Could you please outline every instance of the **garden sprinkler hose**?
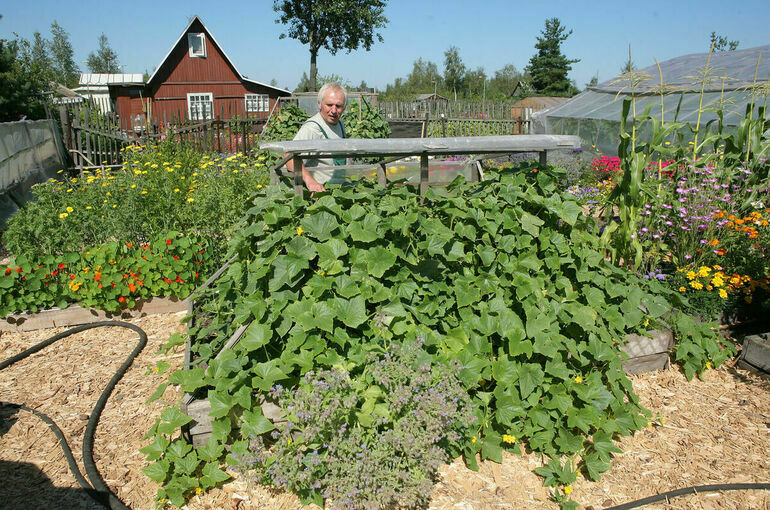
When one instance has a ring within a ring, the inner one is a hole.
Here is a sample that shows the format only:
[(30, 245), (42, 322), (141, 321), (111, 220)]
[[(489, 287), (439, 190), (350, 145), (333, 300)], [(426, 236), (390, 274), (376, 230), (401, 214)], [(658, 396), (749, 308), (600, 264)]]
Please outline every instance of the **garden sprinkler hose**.
[(88, 481), (84, 478), (77, 465), (64, 435), (57, 425), (47, 416), (41, 412), (23, 405), (0, 402), (0, 406), (26, 410), (33, 413), (46, 423), (56, 436), (68, 462), (70, 469), (81, 486), (91, 498), (107, 508), (125, 510), (130, 510), (107, 486), (96, 467), (93, 456), (93, 447), (95, 430), (104, 407), (115, 386), (124, 375), (134, 360), (146, 345), (147, 341), (147, 335), (140, 327), (126, 322), (116, 321), (102, 321), (75, 327), (51, 337), (12, 357), (0, 362), (0, 371), (63, 338), (86, 330), (100, 327), (113, 326), (121, 327), (133, 330), (140, 336), (136, 346), (116, 372), (103, 391), (96, 403), (91, 413), (83, 436), (82, 455)]
[(704, 492), (759, 489), (760, 490), (770, 490), (770, 483), (728, 483), (724, 484), (714, 484), (710, 485), (694, 486), (670, 491), (653, 496), (611, 507), (605, 510), (627, 510), (640, 507), (658, 502), (667, 502), (671, 498), (685, 495), (698, 494)]

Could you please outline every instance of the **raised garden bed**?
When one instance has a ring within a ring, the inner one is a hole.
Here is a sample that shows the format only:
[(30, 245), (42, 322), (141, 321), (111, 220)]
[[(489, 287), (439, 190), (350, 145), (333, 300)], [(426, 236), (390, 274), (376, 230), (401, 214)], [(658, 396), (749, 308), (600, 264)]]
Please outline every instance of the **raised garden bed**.
[(743, 348), (739, 363), (744, 368), (756, 370), (762, 372), (767, 375), (770, 375), (770, 332), (761, 334), (745, 336), (743, 344)]

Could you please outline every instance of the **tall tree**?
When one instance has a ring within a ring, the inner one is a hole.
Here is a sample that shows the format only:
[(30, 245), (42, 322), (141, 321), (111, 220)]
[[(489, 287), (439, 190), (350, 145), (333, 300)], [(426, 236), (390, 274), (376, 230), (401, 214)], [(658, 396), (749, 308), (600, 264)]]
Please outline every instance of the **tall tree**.
[(71, 88), (77, 86), (79, 79), (79, 69), (74, 59), (74, 52), (69, 39), (69, 35), (55, 20), (51, 25), (51, 33), (52, 37), (50, 44), (54, 76), (55, 80), (64, 85)]
[(487, 77), (483, 67), (477, 67), (477, 69), (472, 71), (471, 70), (467, 70), (463, 79), (465, 88), (468, 92), (466, 97), (471, 98), (475, 97), (480, 98), (485, 98)]
[(567, 31), (558, 18), (550, 18), (545, 20), (545, 28), (541, 31), (542, 37), (538, 36), (535, 46), (537, 53), (531, 57), (525, 72), (531, 75), (533, 88), (540, 94), (551, 95), (571, 95), (577, 91), (568, 78), (568, 72), (572, 69), (571, 64), (579, 62), (579, 59), (568, 59), (561, 51), (561, 44), (571, 35), (572, 30)]
[(522, 74), (517, 70), (515, 66), (511, 64), (507, 64), (502, 69), (495, 71), (494, 75), (489, 81), (489, 90), (487, 94), (490, 98), (503, 100), (511, 98), (518, 84), (523, 78)]
[(120, 67), (117, 54), (111, 48), (106, 36), (103, 32), (98, 39), (99, 48), (96, 53), (92, 52), (88, 55), (86, 63), (89, 70), (93, 73), (120, 73)]
[(418, 60), (414, 61), (412, 70), (406, 80), (406, 85), (409, 94), (416, 94), (432, 92), (437, 92), (442, 80), (442, 78), (435, 63), (418, 58)]
[(277, 23), (288, 25), (288, 30), (280, 35), (281, 39), (289, 37), (309, 46), (310, 56), (310, 67), (309, 86), (311, 90), (316, 90), (317, 73), (317, 56), (320, 49), (324, 48), (334, 56), (341, 48), (349, 52), (362, 47), (369, 51), (375, 38), (382, 43), (383, 38), (376, 30), (385, 27), (388, 21), (384, 14), (385, 0), (274, 0), (274, 11), (278, 13)]
[(30, 75), (28, 67), (20, 57), (19, 52), (19, 41), (0, 39), (0, 89), (4, 91), (0, 95), (0, 122), (18, 121), (22, 118), (38, 119), (44, 117), (43, 100), (41, 94), (40, 84)]
[(739, 41), (729, 41), (726, 37), (718, 35), (712, 31), (710, 38), (710, 44), (714, 46), (714, 51), (732, 51), (736, 50), (739, 44)]
[(458, 48), (454, 46), (450, 46), (450, 48), (444, 53), (445, 57), (444, 64), (444, 80), (447, 87), (454, 92), (454, 100), (457, 100), (457, 90), (462, 89), (463, 81), (466, 73), (466, 69), (459, 54)]

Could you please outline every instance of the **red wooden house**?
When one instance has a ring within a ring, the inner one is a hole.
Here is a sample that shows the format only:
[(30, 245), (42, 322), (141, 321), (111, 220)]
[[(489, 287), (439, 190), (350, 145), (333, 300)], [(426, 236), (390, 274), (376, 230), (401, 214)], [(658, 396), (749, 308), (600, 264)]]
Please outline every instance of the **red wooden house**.
[(195, 15), (145, 84), (117, 84), (110, 87), (110, 95), (121, 121), (123, 128), (128, 130), (143, 127), (148, 117), (154, 126), (167, 123), (177, 124), (189, 120), (228, 119), (236, 116), (245, 117), (267, 118), (278, 98), (292, 95), (289, 91), (246, 78), (239, 72), (198, 16)]

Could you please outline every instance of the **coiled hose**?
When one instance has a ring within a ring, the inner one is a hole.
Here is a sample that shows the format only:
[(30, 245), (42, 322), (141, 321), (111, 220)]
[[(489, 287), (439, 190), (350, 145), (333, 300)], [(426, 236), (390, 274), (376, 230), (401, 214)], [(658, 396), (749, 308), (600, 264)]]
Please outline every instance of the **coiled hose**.
[(88, 482), (83, 476), (79, 469), (64, 435), (57, 425), (45, 414), (25, 405), (4, 403), (0, 402), (2, 406), (26, 410), (33, 413), (46, 423), (58, 439), (71, 470), (78, 482), (88, 495), (100, 504), (110, 509), (129, 510), (128, 506), (123, 503), (107, 486), (96, 467), (93, 457), (93, 447), (95, 430), (106, 403), (115, 386), (124, 375), (134, 360), (146, 345), (147, 341), (147, 335), (140, 327), (126, 322), (116, 321), (103, 321), (75, 327), (51, 337), (12, 357), (0, 362), (0, 371), (61, 339), (76, 333), (99, 327), (114, 326), (126, 328), (134, 331), (140, 336), (136, 346), (116, 372), (102, 392), (91, 413), (83, 435), (82, 455)]

